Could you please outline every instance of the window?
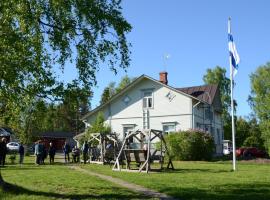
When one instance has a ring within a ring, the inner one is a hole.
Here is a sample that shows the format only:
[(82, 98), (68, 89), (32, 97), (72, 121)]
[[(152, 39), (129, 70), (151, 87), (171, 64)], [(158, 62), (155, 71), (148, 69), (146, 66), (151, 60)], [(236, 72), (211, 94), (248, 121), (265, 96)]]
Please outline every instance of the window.
[(205, 118), (208, 120), (213, 120), (213, 112), (212, 112), (210, 107), (207, 107), (205, 110)]
[(172, 123), (163, 123), (163, 131), (166, 133), (175, 132), (176, 130), (176, 125), (173, 121)]
[(216, 131), (217, 135), (217, 141), (218, 139), (217, 144), (221, 144), (221, 136), (220, 138), (221, 134), (220, 136), (220, 131), (217, 127)]
[[(128, 134), (133, 131), (136, 125), (137, 124), (122, 124), (123, 128), (123, 138), (125, 138), (127, 134)], [(133, 143), (134, 141), (132, 136), (130, 139), (129, 137), (128, 143)]]
[(146, 90), (144, 91), (143, 92), (143, 108), (152, 108), (153, 106), (153, 94), (152, 90)]

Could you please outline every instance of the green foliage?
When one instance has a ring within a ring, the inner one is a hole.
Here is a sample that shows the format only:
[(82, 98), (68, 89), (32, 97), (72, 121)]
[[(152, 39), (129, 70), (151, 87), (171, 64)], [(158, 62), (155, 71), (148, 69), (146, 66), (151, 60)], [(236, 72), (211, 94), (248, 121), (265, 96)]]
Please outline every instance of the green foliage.
[(214, 141), (212, 136), (206, 133), (196, 130), (189, 130), (191, 131), (186, 131), (171, 133), (166, 136), (165, 139), (169, 149), (169, 151), (174, 160), (209, 160), (211, 159), (214, 152)]
[[(60, 89), (62, 85), (56, 86), (57, 82), (52, 65), (59, 66), (59, 69), (63, 71), (67, 61), (76, 62), (76, 68), (78, 77), (77, 81), (88, 87), (96, 83), (95, 73), (98, 69), (100, 63), (106, 62), (112, 71), (116, 72), (118, 66), (124, 69), (128, 67), (130, 59), (129, 45), (126, 39), (126, 33), (130, 32), (131, 26), (123, 17), (121, 11), (121, 1), (103, 1), (95, 0), (91, 1), (87, 0), (73, 1), (69, 0), (65, 1), (32, 0), (28, 1), (5, 0), (0, 3), (1, 18), (0, 19), (0, 48), (1, 52), (0, 59), (1, 73), (0, 71), (1, 83), (1, 93), (8, 95), (11, 91), (17, 95), (30, 94), (34, 95), (55, 92), (55, 89)], [(17, 97), (13, 93), (12, 97)]]
[(267, 152), (270, 153), (270, 103), (270, 63), (266, 63), (265, 65), (258, 67), (256, 71), (250, 75), (251, 85), (251, 94), (249, 98), (249, 100), (250, 104), (258, 117), (260, 121), (260, 127), (262, 134), (262, 139), (264, 140), (264, 144), (265, 148), (269, 151)]
[[(104, 114), (101, 112), (99, 112), (96, 118), (91, 127), (86, 130), (86, 134), (82, 136), (79, 140), (80, 144), (83, 144), (84, 141), (88, 141), (90, 137), (91, 134), (96, 133), (107, 134), (111, 133), (111, 127), (109, 125), (105, 124)], [(96, 142), (95, 140), (94, 142)]]
[[(1, 68), (0, 73), (0, 125), (9, 126), (20, 134), (24, 134), (24, 141), (31, 137), (30, 132), (34, 132), (35, 127), (27, 126), (35, 121), (40, 116), (34, 116), (33, 104), (42, 99), (46, 98), (53, 102), (57, 100), (60, 105), (54, 105), (53, 110), (56, 107), (62, 111), (63, 116), (67, 116), (68, 128), (73, 127), (79, 117), (78, 110), (82, 113), (87, 112), (89, 93), (93, 85), (97, 83), (95, 75), (101, 64), (105, 64), (115, 73), (120, 69), (125, 69), (129, 66), (130, 57), (129, 44), (126, 39), (126, 35), (131, 29), (131, 25), (126, 21), (122, 15), (121, 1), (114, 1), (84, 0), (76, 1), (68, 0), (64, 1), (34, 0), (25, 1), (9, 0), (3, 0), (0, 4), (0, 64)], [(74, 79), (69, 83), (65, 84), (63, 80), (59, 78), (58, 73), (70, 70), (66, 68), (68, 62), (73, 64)], [(51, 110), (52, 118), (48, 117), (48, 123), (52, 125), (56, 114)], [(56, 120), (60, 123), (61, 120)]]
[(251, 136), (251, 133), (249, 132), (250, 128), (250, 123), (249, 125), (248, 121), (241, 117), (237, 119), (235, 125), (236, 123), (236, 137), (235, 135), (236, 146), (239, 147), (243, 146), (244, 141), (250, 136)]
[(247, 137), (243, 143), (243, 146), (246, 147), (260, 147), (260, 142), (258, 138), (254, 136), (250, 136), (248, 137)]
[(110, 133), (111, 131), (111, 127), (105, 124), (104, 121), (105, 123), (104, 114), (101, 112), (99, 112), (96, 118), (96, 119), (92, 125), (92, 127), (88, 129), (88, 132), (93, 133)]
[(15, 152), (14, 154), (13, 152), (9, 157), (9, 159), (11, 163), (11, 164), (15, 164), (16, 156)]
[[(224, 125), (224, 138), (227, 139), (231, 139), (231, 118), (230, 111), (231, 107), (230, 88), (230, 79), (226, 77), (226, 69), (219, 66), (217, 66), (213, 69), (207, 69), (207, 71), (203, 78), (204, 83), (209, 84), (218, 84), (221, 96), (222, 112), (222, 118)], [(236, 101), (234, 104), (236, 110)]]
[(263, 142), (261, 138), (261, 132), (258, 124), (256, 118), (252, 118), (248, 120), (245, 119), (241, 117), (236, 120), (236, 146), (239, 147), (243, 146), (250, 147), (254, 147), (263, 148)]
[(102, 96), (101, 94), (101, 99), (100, 104), (103, 104), (107, 102), (112, 96), (116, 94), (122, 90), (136, 79), (137, 78), (133, 78), (129, 77), (127, 75), (123, 77), (122, 78), (119, 84), (118, 83), (117, 87), (115, 82), (108, 83), (110, 84), (103, 90)]

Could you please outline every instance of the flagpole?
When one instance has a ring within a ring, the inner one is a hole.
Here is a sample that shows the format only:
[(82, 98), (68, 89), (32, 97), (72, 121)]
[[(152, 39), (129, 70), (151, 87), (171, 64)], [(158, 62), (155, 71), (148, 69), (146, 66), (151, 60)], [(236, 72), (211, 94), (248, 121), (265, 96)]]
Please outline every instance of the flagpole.
[(233, 170), (236, 171), (236, 157), (235, 152), (236, 154), (235, 145), (235, 128), (234, 113), (234, 107), (233, 92), (233, 78), (232, 76), (234, 75), (231, 75), (231, 110), (232, 126), (232, 137), (233, 153)]
[[(231, 54), (230, 57), (230, 76), (231, 92), (231, 117), (232, 123), (231, 121), (232, 125), (232, 137), (233, 153), (233, 171), (236, 171), (236, 157), (235, 140), (235, 129), (234, 112), (234, 107), (233, 90), (233, 81), (234, 71), (231, 61)], [(231, 33), (231, 20), (229, 17), (228, 26), (228, 32)]]

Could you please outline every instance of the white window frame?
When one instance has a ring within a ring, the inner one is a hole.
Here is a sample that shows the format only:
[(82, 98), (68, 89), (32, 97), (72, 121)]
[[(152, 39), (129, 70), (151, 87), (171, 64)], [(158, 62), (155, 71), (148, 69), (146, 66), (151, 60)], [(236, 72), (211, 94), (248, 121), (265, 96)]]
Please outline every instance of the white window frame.
[[(145, 109), (153, 109), (154, 107), (154, 97), (153, 93), (154, 89), (143, 89), (142, 92), (142, 108)], [(146, 99), (147, 106), (145, 108), (144, 105), (144, 99)], [(145, 96), (145, 93), (151, 93), (151, 96)], [(152, 103), (150, 107), (149, 105), (149, 99), (151, 99)]]
[[(163, 122), (162, 125), (162, 129), (165, 134), (166, 133), (176, 132), (176, 122)], [(166, 126), (174, 126), (174, 129), (170, 131), (166, 131), (166, 132), (165, 131), (164, 127)]]
[(124, 131), (125, 128), (132, 128), (130, 129), (134, 130), (136, 126), (136, 124), (122, 124), (123, 131), (123, 135), (125, 138), (126, 134)]

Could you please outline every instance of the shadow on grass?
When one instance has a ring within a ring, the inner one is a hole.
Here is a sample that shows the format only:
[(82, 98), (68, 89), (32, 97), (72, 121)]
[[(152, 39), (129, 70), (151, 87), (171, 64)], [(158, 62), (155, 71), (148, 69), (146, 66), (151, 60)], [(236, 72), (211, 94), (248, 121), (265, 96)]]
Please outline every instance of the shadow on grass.
[(226, 185), (222, 185), (214, 186), (210, 189), (190, 188), (184, 188), (180, 189), (179, 187), (165, 187), (159, 192), (165, 192), (170, 195), (174, 197), (186, 200), (200, 200), (212, 200), (214, 199), (223, 200), (269, 200), (270, 198), (270, 184), (255, 184), (257, 185), (251, 184), (230, 184)]
[[(16, 185), (5, 182), (0, 173), (0, 188), (3, 192), (7, 194), (18, 195), (27, 195), (43, 197), (47, 197), (63, 199), (75, 199), (77, 200), (88, 199), (129, 199), (133, 198), (140, 199), (150, 199), (150, 197), (148, 197), (138, 194), (132, 194), (132, 196), (127, 194), (121, 194), (121, 190), (123, 189), (117, 188), (109, 188), (110, 190), (115, 191), (119, 191), (116, 193), (110, 193), (100, 194), (94, 195), (93, 193), (91, 194), (61, 194), (52, 192), (38, 191), (29, 190), (29, 189)], [(127, 192), (124, 189), (123, 192)], [(103, 188), (99, 188), (102, 190)], [(105, 189), (109, 189), (107, 188), (105, 188)]]
[(204, 172), (209, 173), (224, 173), (231, 172), (231, 170), (227, 170), (215, 169), (205, 169), (197, 168), (199, 169), (194, 168), (192, 169), (188, 168), (184, 169), (186, 168), (180, 168), (182, 169), (166, 170), (163, 172), (168, 173), (200, 173)]

